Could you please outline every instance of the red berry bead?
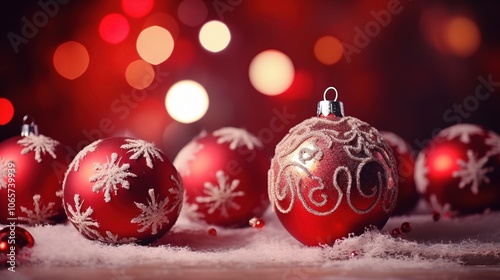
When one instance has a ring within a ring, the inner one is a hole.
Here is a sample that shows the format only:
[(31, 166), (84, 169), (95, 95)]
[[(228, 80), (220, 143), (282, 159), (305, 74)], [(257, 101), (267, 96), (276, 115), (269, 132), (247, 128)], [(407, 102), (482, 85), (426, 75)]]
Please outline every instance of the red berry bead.
[(208, 234), (211, 236), (215, 236), (217, 235), (217, 231), (216, 229), (211, 227), (211, 228), (208, 229)]
[(249, 225), (254, 228), (258, 228), (260, 229), (264, 227), (265, 225), (265, 221), (262, 219), (260, 219), (255, 217), (249, 220)]
[(402, 232), (400, 228), (394, 228), (391, 233), (391, 234), (393, 237), (397, 237), (402, 234)]
[(402, 232), (407, 233), (411, 231), (412, 227), (412, 225), (408, 222), (403, 222), (401, 226), (401, 228)]
[(437, 222), (438, 221), (440, 220), (441, 216), (439, 212), (433, 211), (432, 216), (433, 220)]

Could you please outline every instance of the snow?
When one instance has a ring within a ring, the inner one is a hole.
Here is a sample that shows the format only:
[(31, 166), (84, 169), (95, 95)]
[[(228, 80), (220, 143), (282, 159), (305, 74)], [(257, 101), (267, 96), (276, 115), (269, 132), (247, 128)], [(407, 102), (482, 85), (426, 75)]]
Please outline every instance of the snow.
[(146, 163), (149, 168), (153, 169), (153, 159), (158, 159), (163, 162), (163, 159), (161, 155), (161, 150), (159, 149), (152, 143), (137, 139), (124, 139), (127, 144), (123, 144), (120, 148), (128, 150), (127, 153), (133, 153), (129, 159), (137, 160), (141, 156), (146, 159)]
[(49, 219), (57, 215), (57, 213), (52, 209), (56, 203), (52, 202), (45, 205), (44, 206), (41, 200), (41, 195), (35, 194), (33, 197), (33, 210), (29, 210), (26, 206), (20, 206), (20, 211), (26, 214), (25, 218), (21, 216), (18, 219), (31, 225), (39, 225), (53, 222)]
[(94, 183), (92, 190), (97, 193), (101, 190), (105, 191), (104, 192), (104, 201), (108, 203), (111, 199), (111, 194), (113, 191), (116, 196), (118, 188), (117, 185), (120, 184), (122, 188), (129, 189), (130, 183), (125, 179), (128, 177), (136, 177), (137, 175), (128, 171), (131, 164), (125, 163), (119, 166), (121, 158), (118, 160), (118, 154), (112, 152), (111, 157), (111, 161), (108, 157), (107, 162), (103, 164), (98, 163), (94, 163), (94, 175), (89, 178), (89, 182)]
[(242, 191), (236, 191), (239, 185), (240, 181), (236, 179), (229, 181), (229, 177), (221, 170), (216, 171), (217, 184), (213, 184), (212, 182), (205, 182), (203, 192), (206, 196), (200, 196), (196, 197), (196, 202), (200, 204), (205, 204), (208, 208), (208, 213), (213, 214), (216, 210), (220, 211), (220, 215), (224, 217), (228, 217), (228, 208), (236, 209), (240, 209), (240, 205), (232, 200), (236, 197), (240, 197), (246, 194)]
[(162, 228), (164, 225), (169, 223), (167, 215), (174, 209), (167, 209), (169, 201), (168, 197), (166, 197), (162, 200), (155, 196), (154, 189), (152, 188), (148, 190), (148, 192), (150, 198), (147, 205), (138, 202), (134, 202), (137, 208), (141, 209), (141, 213), (136, 217), (129, 222), (139, 224), (141, 227), (136, 231), (140, 232), (144, 232), (149, 228), (151, 228), (151, 234), (153, 235), (157, 234), (157, 230)]
[(229, 148), (234, 151), (237, 147), (245, 146), (252, 151), (255, 147), (263, 147), (262, 142), (256, 137), (248, 132), (244, 129), (237, 128), (231, 127), (227, 127), (216, 130), (213, 133), (214, 136), (218, 137), (217, 142), (218, 144), (229, 143)]
[(458, 160), (459, 169), (452, 174), (453, 177), (460, 177), (459, 189), (463, 189), (470, 184), (472, 193), (476, 195), (479, 193), (479, 188), (480, 184), (485, 183), (489, 183), (490, 181), (489, 177), (486, 174), (493, 171), (494, 169), (493, 167), (485, 168), (484, 166), (490, 158), (485, 156), (477, 160), (477, 155), (474, 154), (473, 150), (468, 150), (467, 155), (468, 161)]
[[(360, 236), (347, 238), (330, 247), (307, 247), (299, 243), (285, 231), (272, 211), (268, 210), (263, 218), (267, 224), (263, 229), (247, 228), (229, 229), (217, 227), (217, 236), (210, 236), (207, 231), (210, 226), (194, 223), (181, 216), (174, 227), (162, 238), (149, 246), (142, 246), (131, 244), (112, 246), (89, 240), (81, 236), (73, 226), (65, 224), (30, 227), (26, 226), (35, 238), (35, 245), (28, 260), (20, 264), (20, 267), (85, 267), (94, 269), (100, 267), (116, 268), (134, 266), (160, 265), (174, 268), (203, 267), (217, 269), (240, 268), (264, 269), (268, 267), (284, 267), (287, 275), (302, 273), (305, 279), (320, 268), (334, 268), (354, 272), (363, 270), (372, 273), (379, 271), (405, 272), (409, 269), (460, 269), (465, 264), (485, 265), (500, 264), (500, 213), (495, 212), (487, 214), (448, 219), (443, 218), (435, 223), (430, 214), (393, 217), (381, 231), (370, 231)], [(390, 237), (389, 231), (407, 221), (413, 225), (412, 231), (397, 238)], [(349, 257), (352, 250), (360, 254), (354, 258)]]
[(59, 145), (59, 142), (43, 135), (28, 134), (30, 135), (24, 137), (16, 142), (20, 145), (24, 147), (20, 153), (24, 155), (30, 152), (36, 152), (34, 157), (37, 162), (42, 162), (41, 154), (43, 153), (44, 155), (47, 153), (51, 155), (55, 160), (57, 157), (55, 151), (56, 146)]

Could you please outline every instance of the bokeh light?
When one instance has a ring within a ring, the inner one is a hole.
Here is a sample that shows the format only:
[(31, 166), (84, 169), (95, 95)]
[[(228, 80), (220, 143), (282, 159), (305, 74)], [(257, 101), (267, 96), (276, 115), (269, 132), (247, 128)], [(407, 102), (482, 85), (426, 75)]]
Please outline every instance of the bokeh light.
[(122, 15), (117, 13), (113, 13), (105, 16), (101, 21), (99, 25), (99, 33), (102, 39), (107, 42), (111, 44), (116, 44), (122, 42), (128, 35), (130, 30), (130, 26), (128, 20)]
[(290, 58), (285, 54), (277, 50), (271, 50), (267, 50), (260, 53), (254, 57), (250, 64), (249, 71), (249, 77), (252, 84), (256, 90), (266, 95), (277, 95), (282, 93), (289, 88), (293, 81), (294, 77), (294, 67)]
[(123, 11), (129, 16), (135, 18), (139, 18), (143, 17), (149, 13), (152, 9), (154, 5), (154, 0), (122, 0), (121, 3)]
[(177, 21), (175, 18), (168, 14), (160, 12), (151, 15), (146, 18), (143, 25), (143, 29), (144, 29), (151, 26), (159, 26), (164, 28), (168, 30), (174, 39), (174, 41), (176, 41), (179, 35), (179, 26)]
[(451, 19), (447, 24), (445, 28), (445, 39), (449, 49), (451, 53), (461, 57), (467, 57), (471, 55), (476, 52), (480, 45), (481, 37), (480, 31), (476, 23), (468, 18), (460, 16), (458, 16)]
[(199, 35), (199, 39), (202, 46), (207, 50), (211, 52), (219, 52), (225, 49), (228, 45), (231, 39), (231, 35), (229, 30), (227, 26), (223, 23), (219, 21), (214, 20), (204, 24), (201, 29)]
[(154, 80), (155, 74), (153, 67), (147, 62), (141, 59), (133, 61), (129, 64), (126, 70), (125, 75), (128, 84), (134, 88), (139, 89), (143, 89), (149, 86)]
[(157, 26), (152, 26), (143, 30), (139, 35), (136, 46), (138, 52), (141, 58), (146, 61), (154, 65), (160, 64), (169, 58), (174, 48), (174, 41), (172, 36), (169, 31), (161, 27)]
[(331, 65), (336, 63), (342, 58), (344, 51), (342, 44), (338, 39), (332, 36), (323, 36), (317, 40), (314, 46), (314, 54), (316, 58), (322, 63), (326, 65)]
[(206, 4), (201, 0), (185, 0), (180, 3), (177, 11), (179, 20), (183, 23), (188, 26), (194, 27), (199, 25), (205, 21), (207, 17), (208, 11)]
[(176, 121), (184, 123), (192, 123), (202, 118), (208, 109), (209, 103), (208, 95), (204, 87), (200, 84), (191, 80), (183, 80), (174, 84), (167, 93), (165, 100), (165, 105), (168, 113)]
[(53, 63), (56, 70), (60, 75), (68, 79), (72, 80), (77, 78), (83, 74), (87, 70), (89, 63), (89, 55), (86, 48), (81, 44), (77, 42), (73, 41), (68, 41), (58, 46), (54, 54), (53, 59)]
[(14, 115), (14, 107), (10, 100), (6, 98), (0, 98), (0, 125), (5, 125), (9, 123), (12, 119)]

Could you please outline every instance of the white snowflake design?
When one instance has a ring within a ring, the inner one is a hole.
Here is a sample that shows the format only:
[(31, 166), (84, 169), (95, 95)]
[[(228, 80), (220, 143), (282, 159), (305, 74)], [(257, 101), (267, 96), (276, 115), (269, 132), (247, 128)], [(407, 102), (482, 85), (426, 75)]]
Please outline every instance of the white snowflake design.
[(482, 128), (476, 125), (470, 124), (459, 124), (452, 126), (441, 131), (438, 135), (445, 137), (448, 141), (455, 138), (459, 138), (461, 142), (466, 144), (470, 142), (470, 139), (472, 135), (476, 135), (481, 134), (485, 131)]
[(101, 236), (98, 231), (93, 228), (98, 228), (100, 227), (99, 223), (91, 218), (94, 211), (90, 205), (82, 214), (82, 208), (84, 201), (80, 199), (79, 194), (75, 194), (74, 197), (75, 210), (68, 202), (67, 205), (68, 219), (72, 222), (80, 233), (90, 238), (98, 238)]
[(8, 171), (9, 167), (8, 166), (8, 162), (4, 160), (4, 159), (0, 157), (0, 189), (7, 188), (7, 183)]
[(485, 144), (489, 145), (491, 148), (487, 153), (486, 155), (489, 156), (500, 154), (500, 136), (495, 133), (489, 131), (488, 136), (485, 141)]
[(398, 153), (404, 154), (409, 152), (409, 148), (408, 146), (402, 138), (395, 134), (391, 132), (383, 131), (378, 132), (382, 135), (383, 139), (387, 141), (390, 145), (392, 145), (396, 147)]
[(117, 234), (113, 234), (112, 232), (108, 231), (106, 231), (106, 236), (104, 237), (100, 235), (99, 235), (97, 239), (102, 242), (106, 243), (117, 244), (122, 244), (129, 243), (137, 241), (137, 238), (133, 237), (125, 237), (119, 238), (121, 237)]
[(187, 218), (188, 218), (193, 221), (199, 222), (200, 221), (204, 218), (204, 214), (199, 212), (199, 208), (198, 204), (194, 203), (191, 203), (193, 204), (187, 202), (187, 197), (186, 195), (183, 203), (182, 212)]
[(263, 147), (262, 142), (256, 137), (248, 132), (244, 129), (230, 127), (226, 127), (215, 131), (213, 133), (214, 136), (218, 137), (217, 142), (219, 144), (230, 142), (229, 147), (232, 151), (241, 146), (245, 146), (252, 151), (256, 147)]
[(97, 147), (102, 141), (103, 140), (99, 139), (90, 144), (85, 147), (78, 153), (70, 164), (68, 170), (69, 170), (73, 169), (75, 172), (79, 170), (79, 166), (81, 161), (86, 157), (88, 153), (93, 152), (97, 149)]
[(137, 208), (139, 208), (142, 212), (136, 217), (131, 220), (131, 223), (138, 223), (141, 227), (136, 231), (143, 232), (150, 228), (151, 228), (151, 234), (155, 235), (164, 225), (169, 223), (167, 215), (172, 209), (167, 209), (169, 200), (167, 196), (161, 201), (157, 201), (159, 197), (155, 197), (154, 191), (153, 187), (147, 191), (151, 200), (147, 200), (148, 202), (148, 206), (142, 203), (134, 202)]
[(18, 217), (19, 220), (26, 222), (30, 225), (36, 225), (49, 224), (53, 222), (51, 219), (58, 214), (53, 210), (55, 203), (51, 202), (44, 206), (42, 202), (41, 203), (41, 198), (40, 194), (35, 194), (33, 197), (33, 206), (34, 206), (33, 210), (29, 210), (29, 209), (23, 206), (20, 207), (21, 211), (26, 214), (26, 217)]
[(189, 163), (195, 160), (195, 155), (204, 148), (204, 145), (199, 143), (198, 139), (206, 136), (206, 131), (202, 131), (199, 135), (192, 140), (184, 147), (179, 151), (176, 157), (173, 162), (173, 164), (182, 176), (189, 176), (191, 173), (189, 166)]
[(426, 166), (426, 160), (425, 155), (421, 152), (420, 152), (415, 162), (414, 172), (414, 176), (415, 184), (417, 189), (420, 194), (425, 194), (427, 190), (427, 188), (429, 184), (429, 180), (427, 179), (428, 169)]
[(153, 159), (158, 159), (163, 162), (163, 159), (160, 153), (162, 151), (152, 143), (137, 139), (124, 139), (127, 144), (123, 144), (120, 148), (129, 150), (126, 153), (133, 153), (129, 159), (136, 160), (142, 156), (146, 159), (146, 163), (149, 168), (153, 169)]
[(111, 153), (111, 160), (107, 159), (106, 164), (94, 163), (94, 175), (89, 178), (89, 182), (95, 183), (92, 188), (92, 191), (98, 193), (102, 188), (104, 191), (104, 201), (108, 203), (111, 199), (111, 193), (112, 191), (116, 196), (118, 189), (117, 185), (120, 184), (123, 189), (129, 189), (130, 183), (125, 179), (128, 177), (137, 177), (137, 175), (128, 171), (131, 164), (125, 163), (119, 166), (121, 158), (118, 159), (118, 153)]
[(487, 176), (486, 173), (494, 171), (492, 167), (486, 168), (484, 166), (488, 160), (487, 156), (477, 159), (477, 157), (472, 150), (467, 150), (467, 162), (460, 159), (458, 160), (458, 164), (460, 169), (454, 172), (452, 176), (455, 177), (460, 177), (459, 189), (463, 189), (470, 184), (472, 193), (477, 195), (479, 192), (479, 185), (484, 182), (489, 184), (490, 180)]
[(203, 203), (207, 205), (209, 214), (213, 214), (216, 210), (220, 210), (221, 216), (225, 217), (229, 216), (228, 212), (228, 208), (240, 209), (240, 205), (234, 202), (233, 199), (236, 197), (240, 197), (246, 194), (242, 191), (236, 191), (236, 188), (238, 188), (240, 182), (237, 178), (229, 182), (229, 178), (222, 170), (216, 171), (216, 177), (219, 184), (215, 185), (210, 182), (205, 182), (203, 191), (206, 196), (201, 197), (196, 197), (196, 203)]
[(51, 138), (41, 135), (30, 134), (22, 138), (17, 143), (21, 145), (26, 148), (21, 150), (21, 154), (25, 155), (26, 154), (33, 151), (35, 152), (35, 159), (38, 163), (42, 161), (41, 154), (49, 153), (55, 160), (57, 157), (55, 151), (56, 146), (59, 145), (59, 142)]

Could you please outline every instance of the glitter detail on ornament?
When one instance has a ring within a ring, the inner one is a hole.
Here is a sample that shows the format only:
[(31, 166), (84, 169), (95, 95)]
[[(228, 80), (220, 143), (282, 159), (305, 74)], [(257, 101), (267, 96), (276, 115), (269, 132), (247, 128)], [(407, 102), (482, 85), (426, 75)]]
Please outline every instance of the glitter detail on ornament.
[(260, 229), (264, 228), (265, 224), (265, 221), (262, 219), (255, 217), (249, 220), (249, 224), (251, 227)]
[(387, 140), (388, 140), (389, 143), (393, 143), (396, 147), (398, 153), (403, 154), (410, 152), (408, 145), (405, 142), (402, 138), (391, 132), (385, 131), (383, 133), (383, 138)]
[(72, 168), (75, 172), (79, 170), (79, 166), (81, 161), (86, 157), (89, 152), (94, 152), (97, 148), (97, 147), (102, 141), (103, 140), (99, 139), (88, 145), (81, 150), (75, 157), (71, 163), (68, 169), (69, 172)]
[(220, 211), (221, 216), (225, 217), (229, 217), (228, 210), (229, 208), (236, 209), (240, 209), (240, 205), (234, 201), (234, 197), (241, 197), (246, 194), (242, 191), (236, 191), (239, 185), (240, 181), (236, 179), (230, 181), (228, 176), (221, 170), (216, 171), (217, 184), (215, 185), (211, 182), (205, 182), (203, 192), (205, 196), (196, 197), (196, 202), (205, 204), (209, 208), (207, 212), (212, 215), (216, 210)]
[(0, 189), (7, 188), (8, 172), (9, 166), (9, 162), (0, 157)]
[(94, 211), (90, 205), (82, 214), (82, 207), (85, 200), (81, 200), (79, 194), (75, 194), (74, 199), (75, 209), (67, 202), (68, 218), (73, 224), (81, 234), (91, 239), (95, 239), (101, 236), (98, 231), (92, 228), (92, 227), (96, 228), (100, 227), (99, 223), (91, 217)]
[(160, 154), (161, 151), (152, 143), (147, 142), (143, 140), (137, 139), (125, 139), (123, 140), (128, 143), (120, 146), (120, 148), (128, 150), (127, 153), (133, 153), (129, 159), (136, 160), (143, 156), (146, 160), (146, 164), (149, 168), (153, 169), (153, 160), (158, 159), (163, 162), (163, 158)]
[(258, 138), (253, 135), (249, 133), (244, 129), (237, 128), (231, 127), (226, 127), (220, 129), (213, 132), (213, 136), (218, 137), (217, 144), (229, 143), (230, 150), (235, 150), (236, 148), (244, 146), (252, 151), (256, 147), (263, 147), (262, 142)]
[(118, 159), (118, 153), (111, 153), (111, 160), (106, 156), (107, 162), (103, 164), (98, 163), (94, 163), (94, 175), (89, 178), (89, 182), (95, 183), (92, 187), (92, 192), (98, 193), (102, 189), (104, 193), (104, 201), (108, 203), (111, 199), (111, 195), (112, 191), (116, 196), (118, 189), (117, 184), (120, 184), (123, 189), (129, 189), (130, 183), (124, 178), (129, 177), (137, 177), (137, 175), (127, 171), (130, 167), (131, 164), (125, 163), (119, 166), (121, 158)]
[(17, 143), (25, 148), (21, 150), (21, 154), (24, 155), (30, 152), (34, 152), (35, 154), (34, 158), (38, 163), (42, 162), (42, 158), (41, 156), (43, 152), (44, 156), (47, 153), (51, 155), (53, 159), (57, 158), (55, 151), (56, 146), (59, 145), (59, 142), (49, 137), (43, 135), (29, 134), (18, 141)]
[(208, 232), (208, 235), (213, 236), (215, 237), (217, 234), (217, 230), (215, 228), (211, 227), (212, 228), (209, 228), (207, 232)]
[(500, 136), (490, 131), (488, 134), (488, 136), (485, 140), (485, 144), (489, 145), (491, 148), (486, 154), (486, 156), (491, 156), (500, 154)]
[(412, 225), (408, 222), (403, 222), (400, 228), (402, 229), (400, 230), (404, 233), (409, 233), (412, 229)]
[[(274, 164), (279, 164), (278, 173), (275, 177), (273, 165), (269, 172), (269, 191), (271, 201), (281, 213), (289, 213), (298, 199), (302, 205), (309, 213), (319, 216), (326, 216), (334, 212), (339, 206), (344, 196), (351, 209), (358, 214), (364, 214), (369, 212), (382, 200), (383, 209), (387, 214), (394, 208), (397, 198), (397, 189), (391, 176), (384, 176), (378, 172), (378, 181), (370, 193), (366, 193), (361, 187), (361, 178), (366, 165), (375, 163), (383, 167), (388, 166), (394, 170), (395, 164), (392, 157), (387, 155), (392, 153), (389, 146), (381, 138), (377, 131), (366, 123), (352, 117), (345, 117), (337, 119), (311, 118), (292, 128), (289, 133), (277, 146)], [(324, 153), (315, 143), (324, 142), (328, 150), (336, 143), (343, 145), (343, 153), (351, 160), (358, 163), (353, 174), (348, 166), (338, 166), (333, 173), (333, 191), (326, 192), (323, 180), (311, 173), (310, 167), (316, 162), (320, 162)], [(374, 200), (367, 206), (361, 207), (355, 205), (351, 198), (354, 192), (364, 198)], [(313, 182), (315, 187), (309, 189), (307, 194), (303, 194), (303, 189), (308, 189), (301, 185), (304, 177)], [(289, 163), (289, 156), (298, 150), (301, 156)], [(340, 127), (347, 128), (347, 131), (341, 132), (330, 127)], [(342, 193), (341, 184), (345, 185), (346, 193)], [(280, 186), (280, 182), (286, 182), (284, 187)], [(392, 179), (385, 182), (382, 177)]]
[(25, 222), (30, 226), (37, 225), (50, 224), (54, 222), (51, 218), (56, 216), (59, 214), (53, 210), (55, 203), (51, 202), (45, 205), (41, 202), (41, 198), (40, 194), (35, 194), (33, 197), (33, 210), (30, 210), (26, 207), (22, 206), (20, 207), (21, 211), (27, 215), (23, 218), (22, 216), (18, 217), (19, 220)]

